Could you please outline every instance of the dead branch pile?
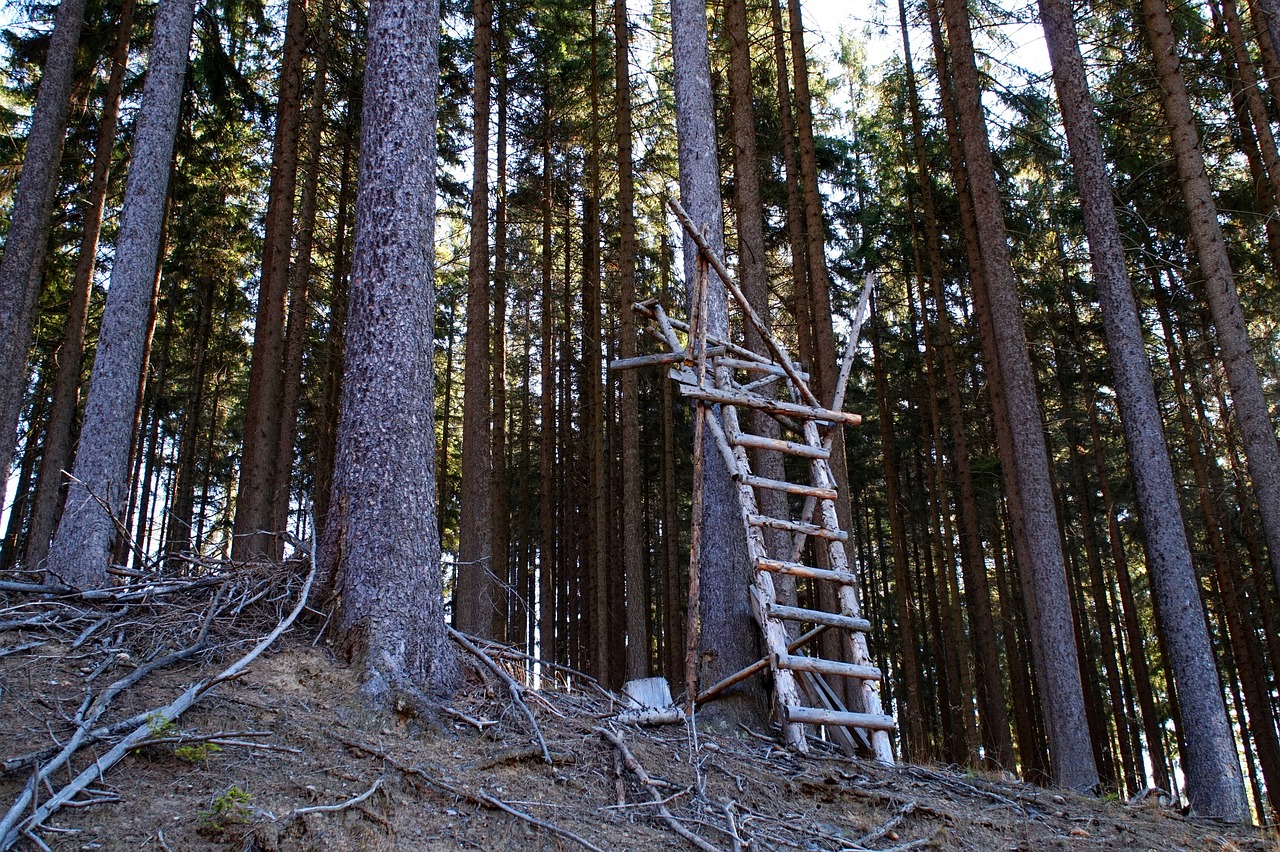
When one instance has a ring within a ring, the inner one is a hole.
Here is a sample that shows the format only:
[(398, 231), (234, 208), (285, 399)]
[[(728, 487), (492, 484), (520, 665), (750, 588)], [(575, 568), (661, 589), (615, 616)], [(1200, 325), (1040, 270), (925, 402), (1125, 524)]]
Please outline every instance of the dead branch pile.
[[(77, 662), (82, 700), (74, 714), (64, 714), (48, 727), (50, 744), (19, 754), (3, 756), (2, 774), (27, 773), (26, 783), (0, 819), (0, 850), (9, 849), (23, 837), (41, 848), (49, 848), (38, 835), (46, 820), (62, 807), (80, 807), (116, 800), (115, 795), (94, 788), (112, 766), (137, 748), (158, 742), (185, 742), (175, 721), (216, 685), (243, 675), (249, 664), (291, 626), (305, 608), (315, 575), (314, 548), (306, 558), (287, 563), (184, 562), (180, 574), (131, 575), (126, 583), (104, 589), (83, 591), (16, 578), (0, 580), (0, 657), (11, 657), (9, 671), (21, 670), (22, 657), (61, 656)], [(213, 664), (232, 661), (215, 674), (199, 677), (177, 696), (160, 706), (117, 712), (132, 688), (155, 671), (189, 661)], [(29, 680), (26, 695), (19, 694), (18, 678), (10, 677), (0, 692), (0, 700), (50, 704)], [(236, 743), (236, 734), (199, 740)], [(93, 756), (80, 759), (81, 750), (95, 745)], [(54, 778), (71, 778), (56, 788)], [(106, 684), (108, 673), (117, 678)]]

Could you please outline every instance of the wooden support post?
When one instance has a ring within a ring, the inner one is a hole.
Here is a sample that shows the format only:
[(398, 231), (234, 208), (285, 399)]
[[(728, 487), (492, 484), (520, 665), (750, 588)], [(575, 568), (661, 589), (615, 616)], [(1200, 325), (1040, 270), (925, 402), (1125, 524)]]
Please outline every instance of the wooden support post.
[(668, 204), (676, 214), (685, 230), (698, 246), (701, 255), (706, 257), (733, 296), (744, 316), (758, 332), (807, 403), (814, 406), (821, 406), (806, 382), (799, 375), (782, 345), (771, 335), (763, 321), (729, 274), (723, 263), (696, 228), (687, 213), (676, 199), (668, 199)]

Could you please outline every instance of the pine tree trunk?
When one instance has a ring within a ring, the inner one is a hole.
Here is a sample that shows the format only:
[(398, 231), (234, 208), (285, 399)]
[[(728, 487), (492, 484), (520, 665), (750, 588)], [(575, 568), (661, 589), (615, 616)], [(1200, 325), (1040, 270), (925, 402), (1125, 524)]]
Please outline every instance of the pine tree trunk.
[[(709, 429), (704, 437), (703, 457), (712, 461), (703, 467), (700, 562), (690, 569), (699, 571), (701, 588), (699, 652), (701, 683), (710, 685), (758, 660), (760, 637), (750, 608), (748, 590), (751, 574), (735, 487), (725, 466), (713, 462), (719, 456)], [(724, 232), (720, 194), (721, 178), (717, 154), (704, 3), (700, 0), (671, 0), (674, 75), (681, 199), (695, 226), (706, 228), (705, 237), (714, 251), (723, 256)], [(743, 721), (762, 718), (767, 707), (760, 679), (751, 679), (703, 712)], [(709, 335), (724, 338), (730, 333), (724, 283), (711, 273), (706, 317)], [(686, 286), (692, 289), (698, 249), (691, 239), (683, 239)]]
[(1125, 636), (1128, 644), (1126, 659), (1132, 667), (1134, 684), (1141, 712), (1141, 718), (1146, 747), (1153, 770), (1152, 775), (1154, 785), (1169, 791), (1168, 760), (1164, 747), (1163, 734), (1155, 704), (1143, 634), (1139, 619), (1117, 511), (1102, 455), (1096, 405), (1091, 410), (1090, 424), (1092, 448), (1095, 462), (1096, 478), (1108, 521), (1108, 536), (1113, 567), (1117, 580)]
[[(659, 383), (662, 416), (660, 470), (662, 586), (664, 654), (662, 670), (672, 684), (685, 683), (685, 660), (687, 613), (682, 605), (688, 603), (683, 593), (687, 576), (680, 570), (681, 526), (678, 508), (680, 499), (676, 479), (676, 420), (678, 416), (670, 381), (663, 377)], [(659, 269), (660, 297), (669, 304), (674, 301), (671, 269), (673, 252), (664, 233), (660, 238), (657, 261)]]
[(554, 483), (556, 467), (556, 380), (553, 362), (553, 339), (552, 250), (552, 172), (550, 104), (544, 101), (545, 121), (544, 127), (541, 214), (542, 221), (540, 326), (541, 338), (540, 367), (540, 444), (539, 449), (540, 493), (539, 590), (539, 657), (549, 661), (558, 659), (557, 648), (556, 593), (558, 586), (555, 554), (556, 536), (556, 511)]
[(201, 289), (199, 312), (191, 356), (192, 372), (186, 401), (183, 410), (182, 430), (179, 439), (178, 461), (167, 533), (162, 552), (172, 567), (176, 567), (180, 557), (191, 552), (197, 446), (201, 441), (201, 410), (203, 406), (206, 365), (212, 325), (213, 303), (220, 270), (213, 270)]
[(39, 569), (45, 560), (65, 494), (63, 473), (71, 468), (76, 415), (82, 371), (87, 317), (119, 115), (119, 109), (133, 26), (134, 0), (124, 0), (120, 9), (108, 83), (103, 99), (78, 258), (74, 274), (63, 342), (58, 354), (58, 370), (46, 429), (40, 477), (37, 481), (24, 559), (26, 568)]
[(1042, 653), (1045, 712), (1056, 783), (1079, 790), (1094, 790), (1098, 779), (1085, 724), (1083, 695), (1071, 618), (1070, 602), (1050, 482), (1042, 416), (1023, 328), (1022, 313), (1010, 260), (1002, 203), (995, 182), (994, 167), (986, 131), (966, 7), (963, 0), (945, 0), (944, 11), (952, 53), (957, 108), (998, 355), (1013, 441), (1017, 451), (1014, 459), (1034, 581), (1027, 592), (1036, 599), (1035, 611)]
[[(151, 369), (151, 360), (158, 317), (160, 287), (163, 277), (163, 265), (167, 252), (170, 214), (173, 202), (172, 195), (167, 195), (148, 314), (144, 335), (129, 449), (139, 448), (144, 418), (148, 414), (157, 419), (161, 416), (158, 410), (148, 398), (148, 382)], [(138, 491), (138, 464), (131, 455), (129, 464), (133, 470), (128, 506), (122, 534), (116, 536), (111, 558), (117, 565), (132, 561), (134, 569), (141, 570), (145, 561), (142, 551), (133, 545), (139, 538), (138, 534), (129, 538), (128, 530), (133, 529), (133, 514)], [(163, 340), (152, 398), (158, 398), (166, 383), (166, 377), (172, 346), (175, 307), (174, 300), (168, 298), (166, 305)]]
[(17, 439), (17, 431), (28, 377), (27, 364), (35, 320), (35, 308), (43, 278), (43, 264), (48, 242), (49, 221), (57, 187), (77, 53), (85, 11), (85, 0), (60, 0), (44, 62), (12, 211), (0, 261), (0, 477), (7, 480)]
[(813, 321), (808, 286), (808, 264), (804, 236), (804, 221), (800, 198), (799, 182), (800, 174), (797, 159), (786, 43), (781, 10), (781, 0), (771, 0), (769, 5), (771, 17), (775, 74), (776, 80), (785, 185), (787, 238), (791, 262), (790, 266), (795, 320), (797, 328), (797, 356), (804, 363), (813, 363), (812, 334)]
[[(314, 505), (317, 540), (321, 540), (327, 520), (333, 479), (337, 432), (344, 367), (344, 341), (349, 293), (349, 269), (348, 234), (354, 185), (351, 173), (355, 158), (353, 133), (347, 132), (342, 135), (342, 152), (334, 230), (333, 249), (334, 257), (330, 280), (330, 312), (324, 351), (322, 402), (320, 408), (315, 466)], [(328, 575), (320, 577), (325, 590), (332, 590), (334, 578)], [(446, 477), (447, 470), (437, 470), (440, 482)], [(349, 106), (346, 118), (349, 129), (351, 116)]]
[(494, 569), (492, 546), (492, 489), (493, 466), (491, 437), (489, 331), (489, 186), (488, 182), (492, 24), (492, 1), (476, 0), (473, 4), (474, 39), (473, 60), (473, 181), (471, 195), (470, 247), (467, 296), (463, 404), (461, 505), (459, 523), (458, 565), (454, 597), (454, 618), (459, 631), (488, 637), (491, 633), (494, 598), (491, 573)]
[[(788, 0), (789, 27), (802, 201), (804, 213), (810, 306), (813, 321), (812, 386), (816, 397), (826, 404), (834, 399), (840, 357), (836, 347), (831, 304), (831, 280), (826, 260), (825, 247), (826, 230), (819, 184), (807, 58), (805, 50), (800, 0)], [(853, 526), (849, 500), (850, 486), (843, 428), (837, 428), (831, 450), (830, 464), (839, 495), (835, 502), (841, 527), (846, 530)], [(820, 588), (822, 594), (834, 594), (828, 583)], [(854, 682), (850, 679), (846, 684), (853, 690)], [(829, 605), (838, 606), (833, 598)]]
[(320, 13), (322, 31), (316, 49), (316, 64), (307, 115), (305, 148), (308, 158), (305, 164), (298, 216), (297, 253), (295, 262), (289, 273), (289, 302), (286, 332), (279, 437), (276, 452), (275, 481), (272, 487), (272, 520), (268, 528), (277, 531), (287, 528), (292, 496), (294, 447), (297, 435), (304, 354), (310, 334), (312, 317), (310, 290), (318, 208), (319, 181), (323, 158), (322, 137), (326, 125), (325, 106), (327, 90), (329, 51), (327, 8), (321, 8)]
[(940, 613), (941, 646), (946, 658), (946, 700), (944, 711), (950, 718), (951, 737), (947, 757), (955, 765), (975, 765), (977, 756), (977, 734), (972, 710), (973, 696), (955, 566), (956, 562), (948, 520), (945, 532), (942, 525), (950, 513), (945, 504), (945, 482), (941, 474), (942, 462), (940, 451), (941, 429), (937, 406), (937, 390), (933, 375), (933, 349), (931, 337), (925, 324), (923, 341), (916, 328), (916, 305), (910, 285), (906, 288), (910, 334), (913, 347), (924, 343), (918, 367), (924, 378), (923, 386), (917, 385), (920, 445), (923, 449), (918, 458), (927, 511), (926, 524), (930, 552), (936, 559), (936, 578)]
[(1252, 20), (1255, 29), (1256, 39), (1263, 57), (1267, 77), (1273, 92), (1280, 83), (1280, 4), (1275, 0), (1254, 0), (1250, 3)]
[(1247, 49), (1242, 26), (1234, 0), (1221, 0), (1221, 14), (1248, 114), (1250, 118), (1273, 202), (1267, 213), (1272, 212), (1280, 201), (1280, 153), (1277, 148), (1256, 70)]
[(911, 605), (913, 598), (908, 566), (906, 531), (902, 516), (903, 510), (887, 387), (887, 378), (882, 356), (879, 330), (882, 323), (876, 321), (871, 335), (880, 427), (881, 455), (886, 488), (886, 497), (892, 547), (897, 611), (897, 630), (901, 659), (898, 667), (901, 698), (898, 717), (904, 739), (903, 760), (922, 763), (929, 758), (926, 734), (926, 721), (921, 693), (918, 643)]
[[(1034, 583), (1031, 573), (1031, 561), (1021, 503), (1014, 448), (1005, 401), (1004, 381), (1000, 370), (994, 331), (989, 310), (983, 259), (980, 252), (976, 218), (964, 156), (954, 97), (949, 87), (944, 85), (939, 93), (947, 133), (953, 180), (959, 204), (961, 228), (970, 278), (974, 314), (977, 321), (991, 410), (994, 433), (1006, 500), (1004, 504), (1010, 548), (1022, 584), (1028, 588)], [(1030, 686), (1018, 676), (1010, 680), (1022, 701), (1015, 695), (1014, 707), (1020, 711), (1017, 726), (1023, 775), (1034, 784), (1046, 779), (1043, 741), (1033, 723), (1040, 720), (1028, 702), (1032, 693)], [(1024, 615), (1027, 629), (1023, 635), (1029, 652), (1021, 662), (1037, 681), (1037, 693), (1043, 694), (1043, 669), (1034, 596), (1021, 595), (1018, 610)], [(948, 70), (949, 64), (943, 42), (938, 0), (931, 0), (924, 6), (930, 25), (936, 68)], [(1016, 609), (1010, 605), (1005, 611), (1006, 622), (1011, 624)], [(1008, 647), (1019, 652), (1023, 646), (1013, 641)]]
[(295, 196), (298, 166), (298, 142), (302, 113), (302, 80), (308, 0), (289, 0), (279, 85), (268, 202), (264, 228), (263, 258), (246, 406), (243, 449), (237, 498), (232, 553), (234, 559), (279, 558), (282, 550), (281, 530), (274, 528), (273, 511), (278, 464), (291, 465), (292, 453), (286, 461), (278, 458), (286, 355), (286, 304), (289, 294), (289, 267), (293, 233)]
[(501, 585), (494, 583), (491, 635), (499, 641), (506, 641), (512, 602), (508, 589), (512, 586), (510, 547), (510, 522), (507, 465), (507, 400), (506, 323), (508, 291), (507, 268), (507, 106), (508, 88), (505, 64), (508, 55), (507, 36), (503, 29), (501, 0), (499, 4), (497, 41), (503, 57), (497, 81), (498, 116), (497, 131), (497, 179), (495, 213), (492, 344), (492, 409), (491, 456), (494, 472), (492, 480), (492, 535), (493, 571)]
[(607, 687), (620, 687), (610, 668), (610, 635), (612, 631), (609, 608), (610, 569), (607, 565), (607, 517), (605, 499), (603, 392), (601, 377), (600, 177), (599, 172), (599, 133), (600, 115), (598, 42), (598, 4), (592, 0), (590, 12), (590, 42), (588, 57), (591, 70), (589, 88), (590, 107), (582, 205), (582, 294), (583, 460), (586, 476), (586, 485), (584, 521), (586, 525), (584, 567), (592, 593), (589, 614), (592, 639), (591, 657), (596, 678)]
[(339, 426), (333, 490), (323, 560), (338, 581), (340, 600), (336, 626), (346, 653), (364, 669), (363, 691), (376, 701), (389, 703), (398, 696), (445, 695), (458, 683), (458, 667), (445, 631), (436, 508), (433, 393), (434, 229), (439, 8), (434, 0), (375, 0), (370, 5), (351, 291), (347, 319), (342, 413)]
[(157, 363), (152, 390), (148, 393), (148, 378), (156, 314), (153, 305), (144, 348), (130, 446), (135, 448), (132, 469), (130, 501), (121, 532), (116, 536), (112, 559), (116, 563), (132, 562), (134, 569), (141, 570), (144, 566), (147, 540), (150, 534), (154, 485), (159, 464), (159, 426), (162, 413), (156, 401), (166, 385), (174, 332), (174, 301), (168, 299), (162, 331), (163, 343)]
[(925, 244), (946, 388), (948, 421), (951, 434), (956, 477), (958, 518), (960, 526), (961, 560), (974, 647), (974, 660), (978, 678), (983, 741), (989, 761), (1000, 767), (1010, 768), (1014, 765), (1013, 750), (988, 580), (979, 526), (974, 483), (959, 384), (959, 374), (952, 338), (950, 315), (944, 290), (941, 240), (924, 142), (924, 134), (912, 61), (904, 0), (899, 0), (899, 14), (902, 25), (909, 112), (911, 117), (914, 169), (923, 207)]
[[(619, 422), (623, 503), (621, 514), (622, 559), (626, 593), (627, 679), (647, 678), (651, 672), (650, 651), (649, 602), (645, 582), (641, 513), (633, 501), (644, 480), (641, 469), (638, 385), (636, 371), (626, 370), (620, 374)], [(614, 0), (615, 79), (619, 236), (618, 271), (620, 286), (617, 306), (619, 321), (619, 357), (625, 359), (636, 355), (636, 323), (633, 305), (636, 300), (636, 237), (629, 50), (629, 34), (626, 0)]]
[(195, 6), (190, 0), (162, 0), (156, 14), (146, 81), (137, 124), (112, 273), (73, 474), (75, 478), (50, 553), (48, 569), (53, 576), (82, 589), (105, 585), (115, 526), (112, 515), (121, 516), (128, 493), (128, 465), (132, 423), (155, 282), (155, 275)]
[[(37, 430), (31, 429), (27, 434), (18, 468), (14, 500), (9, 507), (9, 516), (3, 540), (0, 544), (0, 570), (9, 570), (14, 567), (19, 553), (24, 545), (23, 532), (30, 514), (31, 504), (31, 481), (40, 449)], [(37, 401), (43, 397), (45, 387), (44, 376), (47, 366), (41, 372), (38, 388)], [(35, 410), (31, 422), (39, 422)]]
[[(728, 0), (725, 5), (724, 23), (730, 51), (729, 112), (732, 131), (739, 284), (758, 315), (771, 326), (764, 226), (764, 209), (760, 185), (761, 168), (756, 134), (749, 33), (745, 0)], [(757, 475), (774, 480), (786, 480), (782, 454), (775, 451), (751, 450), (751, 468)], [(785, 493), (769, 489), (756, 489), (756, 498), (761, 514), (784, 519), (789, 516)], [(775, 439), (782, 437), (776, 420), (763, 411), (752, 411), (749, 428), (753, 434)], [(763, 534), (768, 552), (785, 559), (790, 550), (791, 536), (786, 531), (766, 529)], [(774, 577), (775, 592), (780, 602), (795, 601), (795, 578), (779, 574)], [(747, 349), (768, 358), (772, 358), (763, 337), (748, 323), (744, 330)]]
[[(1241, 431), (1250, 476), (1258, 501), (1272, 570), (1280, 586), (1280, 446), (1260, 380), (1214, 200), (1212, 188), (1205, 169), (1197, 128), (1179, 63), (1179, 55), (1169, 14), (1162, 0), (1143, 0), (1142, 6), (1145, 28), (1154, 58), (1166, 121), (1201, 272), (1216, 333), (1219, 355), (1226, 371), (1235, 413)], [(1223, 816), (1244, 815), (1242, 783), (1231, 782), (1231, 793), (1223, 791), (1221, 799), (1215, 797), (1213, 807), (1223, 807)], [(1197, 739), (1189, 730), (1189, 740)]]

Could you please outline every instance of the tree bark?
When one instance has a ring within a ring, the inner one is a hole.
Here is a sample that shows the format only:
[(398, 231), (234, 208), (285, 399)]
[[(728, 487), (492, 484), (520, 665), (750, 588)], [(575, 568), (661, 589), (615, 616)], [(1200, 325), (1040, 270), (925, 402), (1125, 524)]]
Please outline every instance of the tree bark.
[(112, 515), (120, 517), (128, 492), (128, 467), (132, 425), (151, 306), (173, 154), (190, 43), (194, 5), (190, 0), (161, 0), (154, 25), (152, 47), (127, 182), (114, 262), (74, 470), (74, 479), (50, 554), (48, 570), (52, 575), (80, 589), (105, 585), (109, 558), (116, 531)]
[(1026, 593), (1034, 597), (1042, 654), (1045, 712), (1056, 783), (1079, 790), (1093, 790), (1099, 782), (1084, 719), (1084, 702), (1071, 617), (1070, 601), (1050, 481), (1042, 415), (1023, 329), (1021, 308), (1011, 265), (1002, 205), (996, 185), (994, 167), (983, 116), (967, 8), (963, 0), (945, 0), (944, 13), (952, 51), (956, 104), (977, 224), (977, 229), (1012, 435), (1017, 452), (1014, 459), (1034, 581)]
[(960, 528), (961, 562), (973, 636), (974, 658), (978, 679), (983, 740), (989, 760), (998, 766), (1008, 768), (1014, 765), (1013, 750), (988, 580), (979, 526), (974, 482), (959, 385), (959, 372), (952, 338), (951, 321), (944, 288), (941, 240), (933, 194), (911, 53), (906, 14), (905, 0), (899, 0), (899, 14), (902, 30), (909, 113), (912, 127), (913, 165), (923, 207), (925, 245), (938, 334), (938, 347), (941, 351), (956, 478), (958, 519)]
[(599, 128), (600, 121), (598, 25), (597, 2), (591, 1), (588, 59), (590, 67), (588, 133), (586, 143), (582, 208), (582, 292), (583, 462), (586, 469), (586, 494), (584, 520), (587, 528), (584, 542), (587, 546), (585, 566), (593, 596), (589, 611), (592, 639), (591, 657), (596, 678), (605, 686), (615, 688), (621, 686), (610, 667), (610, 639), (613, 629), (609, 613), (609, 591), (612, 571), (607, 566), (607, 528), (603, 395), (601, 372), (601, 310)]
[(212, 325), (213, 305), (221, 270), (215, 268), (201, 287), (199, 311), (191, 353), (192, 374), (183, 410), (176, 473), (171, 495), (172, 503), (163, 549), (163, 553), (172, 568), (178, 567), (180, 557), (191, 552), (197, 446), (201, 443), (201, 411), (204, 399), (206, 366)]
[(881, 321), (874, 321), (872, 328), (873, 363), (878, 405), (882, 464), (886, 487), (887, 510), (890, 527), (897, 613), (897, 633), (900, 644), (899, 687), (901, 696), (898, 716), (903, 732), (903, 760), (922, 762), (928, 758), (927, 723), (921, 693), (918, 642), (911, 604), (913, 599), (907, 553), (907, 540), (905, 526), (902, 516), (904, 509), (902, 501), (887, 388), (887, 378), (881, 351), (880, 333)]
[[(1162, 0), (1143, 0), (1142, 9), (1146, 33), (1154, 58), (1163, 107), (1198, 260), (1217, 337), (1220, 358), (1224, 366), (1244, 446), (1249, 473), (1257, 497), (1272, 570), (1280, 586), (1280, 446), (1261, 383), (1215, 203), (1212, 188), (1206, 172), (1194, 116), (1192, 112), (1169, 14)], [(1242, 782), (1232, 781), (1232, 791), (1217, 802), (1244, 815)]]
[(489, 332), (489, 143), (492, 22), (492, 0), (475, 0), (473, 7), (474, 34), (473, 67), (473, 170), (466, 321), (462, 446), (462, 479), (457, 572), (454, 597), (454, 618), (459, 631), (490, 637), (494, 604), (492, 534), (492, 489), (493, 467), (491, 438)]
[(433, 392), (434, 230), (439, 8), (435, 0), (375, 0), (370, 5), (351, 291), (346, 327), (344, 388), (330, 513), (323, 560), (337, 576), (340, 595), (337, 628), (347, 655), (364, 667), (363, 691), (375, 701), (388, 702), (396, 692), (433, 696), (448, 694), (460, 675), (444, 623), (436, 510)]
[(35, 320), (35, 308), (43, 278), (43, 263), (48, 241), (49, 222), (58, 180), (78, 46), (85, 12), (85, 0), (63, 0), (58, 5), (44, 63), (9, 224), (0, 261), (0, 477), (7, 480), (17, 439), (17, 431), (28, 377), (27, 364)]
[(1099, 132), (1068, 0), (1040, 0), (1040, 8), (1076, 177), (1127, 448), (1132, 466), (1153, 586), (1162, 613), (1171, 665), (1178, 683), (1183, 722), (1187, 727), (1190, 764), (1186, 767), (1188, 793), (1193, 808), (1207, 815), (1236, 820), (1246, 818), (1242, 779), (1222, 697), (1181, 512), (1136, 305), (1127, 269)]
[(306, 0), (290, 0), (287, 11), (267, 209), (264, 228), (263, 259), (245, 413), (244, 442), (237, 498), (232, 553), (233, 559), (280, 558), (282, 544), (273, 514), (278, 464), (291, 465), (292, 453), (286, 461), (279, 458), (285, 361), (286, 304), (289, 294), (289, 267), (293, 233), (295, 196), (298, 166), (298, 141), (302, 112), (301, 93), (307, 10)]
[[(342, 156), (340, 169), (333, 249), (334, 255), (329, 294), (330, 312), (324, 351), (323, 392), (317, 444), (314, 494), (317, 535), (322, 536), (327, 519), (332, 486), (345, 354), (343, 345), (349, 293), (349, 270), (348, 235), (353, 185), (351, 174), (356, 154), (349, 102), (345, 123), (347, 131), (342, 134)], [(331, 590), (334, 578), (330, 575), (322, 575), (323, 586)], [(444, 480), (446, 470), (437, 471), (439, 479)]]
[(44, 451), (32, 509), (24, 559), (26, 568), (38, 570), (46, 559), (65, 493), (63, 472), (71, 468), (74, 432), (83, 362), (87, 317), (119, 116), (119, 109), (133, 26), (134, 0), (124, 0), (120, 9), (107, 89), (104, 94), (77, 264), (74, 272), (64, 338), (58, 354), (58, 370), (45, 434)]
[(556, 454), (556, 380), (553, 359), (554, 354), (552, 276), (552, 197), (551, 106), (544, 91), (545, 118), (542, 157), (543, 161), (541, 210), (542, 228), (541, 240), (540, 359), (540, 382), (541, 386), (539, 464), (540, 494), (539, 581), (539, 657), (548, 660), (557, 660), (556, 582), (557, 576), (555, 553), (556, 535), (556, 512), (554, 486)]
[(497, 182), (495, 208), (492, 348), (492, 411), (491, 456), (494, 473), (492, 480), (492, 534), (493, 572), (502, 585), (494, 583), (491, 635), (499, 641), (507, 641), (508, 624), (512, 614), (512, 600), (508, 589), (513, 586), (509, 553), (511, 532), (507, 467), (507, 397), (506, 324), (508, 294), (507, 257), (507, 110), (508, 85), (505, 65), (509, 50), (502, 15), (503, 6), (500, 0), (497, 16), (496, 42), (500, 47), (501, 59), (496, 86), (498, 103), (496, 151)]
[(311, 329), (312, 313), (310, 293), (318, 207), (319, 181), (323, 158), (322, 145), (326, 123), (325, 106), (327, 91), (329, 55), (328, 4), (324, 3), (320, 11), (320, 32), (315, 48), (316, 64), (306, 118), (305, 162), (299, 208), (296, 259), (289, 272), (289, 300), (285, 342), (279, 437), (276, 451), (275, 480), (272, 487), (272, 519), (268, 529), (279, 531), (287, 528), (292, 495), (294, 447), (297, 436), (304, 356)]
[(808, 287), (807, 269), (808, 265), (804, 239), (804, 222), (800, 199), (799, 181), (800, 175), (797, 161), (786, 43), (781, 10), (781, 0), (771, 0), (770, 4), (775, 72), (782, 144), (782, 158), (785, 182), (787, 239), (790, 253), (794, 316), (797, 328), (797, 355), (803, 363), (812, 363), (812, 330), (813, 322)]
[[(638, 385), (636, 371), (626, 370), (620, 375), (619, 422), (623, 495), (621, 525), (622, 557), (626, 599), (626, 676), (628, 680), (648, 677), (651, 670), (649, 610), (643, 553), (642, 514), (633, 502), (643, 483), (641, 466)], [(614, 0), (616, 132), (618, 179), (619, 248), (618, 253), (619, 294), (617, 306), (619, 321), (619, 357), (625, 359), (636, 355), (636, 323), (633, 305), (636, 300), (636, 237), (629, 45), (630, 41), (625, 0)]]
[[(734, 202), (737, 225), (739, 282), (749, 302), (768, 327), (772, 324), (770, 307), (764, 229), (764, 207), (761, 191), (761, 168), (756, 133), (749, 32), (745, 0), (729, 0), (725, 3), (724, 24), (729, 44), (730, 75), (729, 88), (735, 194)], [(775, 451), (756, 449), (750, 451), (752, 469), (760, 476), (776, 480), (786, 480), (782, 454)], [(785, 493), (771, 489), (756, 489), (756, 500), (762, 515), (779, 518), (789, 517)], [(776, 420), (763, 411), (751, 411), (749, 424), (750, 432), (768, 438), (781, 438), (781, 430)], [(781, 555), (789, 552), (791, 537), (786, 531), (765, 529), (764, 536), (768, 553)], [(780, 603), (795, 602), (795, 578), (777, 574), (774, 579), (775, 591)], [(746, 348), (768, 358), (772, 357), (763, 338), (749, 323), (744, 330)]]
[[(710, 685), (758, 660), (760, 639), (750, 608), (748, 590), (752, 568), (747, 559), (744, 532), (734, 484), (725, 465), (713, 463), (719, 456), (709, 430), (704, 437), (704, 456), (713, 461), (703, 466), (700, 562), (690, 569), (699, 571), (701, 588), (699, 653), (701, 682)], [(721, 180), (717, 151), (704, 0), (671, 0), (674, 77), (681, 198), (683, 205), (714, 251), (723, 256), (724, 232), (720, 192)], [(707, 712), (742, 721), (763, 717), (767, 704), (759, 679), (753, 679), (707, 708)], [(706, 314), (708, 334), (725, 339), (729, 332), (726, 292), (722, 281), (711, 272)], [(691, 300), (698, 248), (687, 236), (683, 241), (686, 287)]]

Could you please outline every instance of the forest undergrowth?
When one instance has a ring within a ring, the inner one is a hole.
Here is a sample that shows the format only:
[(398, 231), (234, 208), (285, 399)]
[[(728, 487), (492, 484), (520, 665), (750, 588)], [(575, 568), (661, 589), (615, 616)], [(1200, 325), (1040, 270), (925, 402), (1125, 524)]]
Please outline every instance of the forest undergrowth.
[(1156, 790), (1126, 801), (1037, 788), (1002, 776), (935, 766), (886, 766), (845, 757), (816, 739), (808, 756), (785, 751), (774, 731), (729, 726), (704, 713), (698, 724), (641, 728), (618, 721), (626, 701), (580, 673), (550, 669), (537, 690), (523, 686), (530, 659), (502, 645), (457, 642), (467, 675), (463, 688), (435, 714), (373, 711), (361, 695), (357, 673), (329, 647), (324, 611), (301, 606), (312, 584), (304, 562), (279, 566), (184, 565), (186, 577), (133, 577), (105, 592), (75, 593), (10, 575), (0, 580), (0, 844), (35, 849), (581, 849), (866, 850), (900, 852), (912, 849), (1262, 850), (1279, 848), (1272, 834), (1188, 817)]

